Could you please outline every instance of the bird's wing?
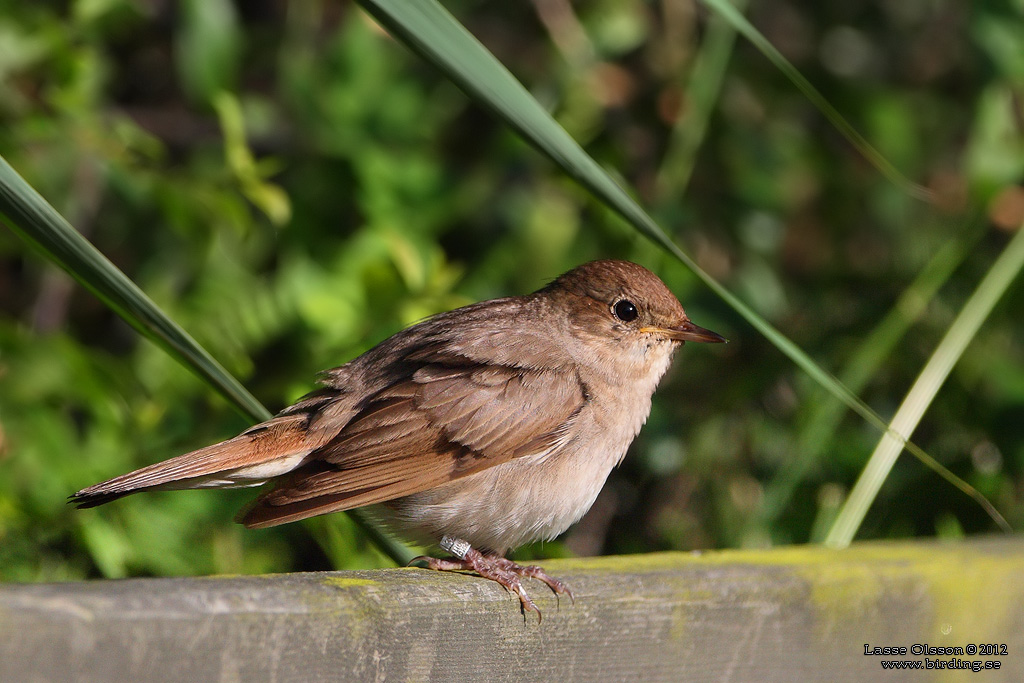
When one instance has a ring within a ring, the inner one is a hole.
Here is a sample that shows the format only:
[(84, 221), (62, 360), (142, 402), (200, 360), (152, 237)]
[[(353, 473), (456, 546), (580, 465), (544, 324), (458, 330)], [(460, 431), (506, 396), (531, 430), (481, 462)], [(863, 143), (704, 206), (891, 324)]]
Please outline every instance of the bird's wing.
[(375, 394), (331, 441), (313, 453), (307, 464), (299, 468), (251, 505), (240, 520), (249, 527), (265, 527), (334, 511), (387, 501), (430, 488), (523, 455), (540, 453), (555, 447), (565, 436), (569, 423), (587, 401), (586, 390), (574, 371), (515, 367), (499, 364), (481, 364), (457, 357), (433, 357), (410, 375)]

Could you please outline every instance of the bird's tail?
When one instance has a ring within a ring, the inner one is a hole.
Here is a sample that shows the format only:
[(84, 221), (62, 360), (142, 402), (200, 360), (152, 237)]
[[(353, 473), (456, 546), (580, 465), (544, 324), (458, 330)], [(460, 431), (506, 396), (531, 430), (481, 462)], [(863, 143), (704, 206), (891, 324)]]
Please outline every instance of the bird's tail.
[(151, 465), (83, 489), (70, 496), (69, 502), (80, 508), (95, 507), (134, 493), (153, 490), (204, 488), (229, 488), (257, 486), (272, 478), (288, 472), (303, 464), (311, 452), (321, 444), (311, 442), (306, 428), (307, 414), (290, 414), (274, 418), (251, 428), (234, 438)]

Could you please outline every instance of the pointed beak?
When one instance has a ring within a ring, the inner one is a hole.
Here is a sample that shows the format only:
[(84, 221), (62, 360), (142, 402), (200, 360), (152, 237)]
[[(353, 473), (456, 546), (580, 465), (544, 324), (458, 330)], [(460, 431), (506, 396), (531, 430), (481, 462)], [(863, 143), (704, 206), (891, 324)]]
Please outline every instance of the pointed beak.
[(640, 329), (641, 332), (647, 332), (659, 334), (671, 340), (683, 342), (688, 341), (708, 343), (727, 343), (728, 340), (714, 332), (698, 326), (687, 320), (679, 325), (671, 328), (651, 327), (645, 327)]

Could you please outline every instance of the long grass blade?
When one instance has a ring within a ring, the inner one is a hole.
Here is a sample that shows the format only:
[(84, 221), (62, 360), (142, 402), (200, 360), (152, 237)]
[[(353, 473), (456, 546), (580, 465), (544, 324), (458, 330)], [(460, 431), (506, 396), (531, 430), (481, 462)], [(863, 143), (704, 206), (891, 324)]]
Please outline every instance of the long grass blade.
[(709, 7), (717, 13), (762, 52), (826, 117), (847, 140), (881, 173), (893, 183), (913, 197), (932, 203), (936, 197), (931, 190), (910, 180), (900, 172), (859, 133), (826, 99), (743, 15), (737, 7), (724, 0), (701, 0)]
[[(74, 228), (0, 156), (0, 213), (14, 232), (94, 294), (130, 325), (192, 371), (253, 421), (258, 422), (271, 418), (271, 413), (186, 332), (163, 312), (142, 290)], [(356, 513), (357, 520), (374, 542), (399, 565), (406, 565), (414, 557), (409, 550), (383, 532), (361, 513)]]
[(100, 299), (130, 325), (188, 367), (252, 420), (260, 421), (270, 418), (270, 413), (196, 341), (160, 310), (144, 292), (76, 230), (0, 156), (0, 210), (13, 230)]
[[(696, 161), (698, 151), (706, 133), (711, 114), (718, 97), (735, 41), (736, 31), (727, 21), (717, 17), (713, 17), (699, 49), (686, 87), (688, 107), (686, 115), (680, 117), (673, 129), (664, 157), (656, 178), (657, 197), (662, 201), (679, 195), (689, 183)], [(748, 0), (733, 0), (740, 11), (746, 4)]]
[[(835, 547), (845, 547), (850, 543), (900, 452), (902, 443), (891, 435), (896, 433), (900, 439), (908, 439), (964, 351), (1003, 294), (1024, 267), (1024, 226), (1022, 224), (965, 304), (914, 383), (892, 420), (889, 431), (883, 436), (827, 535), (825, 544)], [(977, 501), (1009, 532), (1009, 526), (982, 495), (958, 478), (954, 481), (945, 474), (949, 471), (930, 458), (921, 458), (923, 462)]]
[[(836, 378), (816, 364), (806, 353), (701, 268), (693, 259), (679, 248), (627, 192), (611, 178), (541, 106), (512, 74), (449, 13), (434, 0), (357, 0), (360, 4), (393, 35), (447, 76), (472, 98), (486, 105), (536, 149), (551, 159), (570, 176), (620, 215), (637, 230), (677, 258), (742, 317), (815, 381), (874, 426), (897, 441), (926, 463), (934, 461), (921, 449), (891, 429), (884, 420)], [(992, 516), (997, 523), (1006, 524), (997, 516)], [(947, 471), (943, 477), (956, 477)], [(961, 481), (960, 489), (968, 485)], [(991, 504), (986, 507), (991, 516)]]
[[(898, 342), (918, 319), (932, 299), (970, 250), (969, 244), (955, 238), (938, 250), (877, 326), (860, 342), (839, 376), (840, 380), (855, 393), (862, 389), (893, 350)], [(794, 455), (775, 475), (767, 486), (759, 514), (751, 519), (748, 530), (769, 525), (785, 510), (806, 473), (826, 449), (845, 410), (845, 405), (827, 395), (823, 400), (809, 400), (809, 416), (800, 430)], [(823, 527), (822, 536), (828, 530)]]

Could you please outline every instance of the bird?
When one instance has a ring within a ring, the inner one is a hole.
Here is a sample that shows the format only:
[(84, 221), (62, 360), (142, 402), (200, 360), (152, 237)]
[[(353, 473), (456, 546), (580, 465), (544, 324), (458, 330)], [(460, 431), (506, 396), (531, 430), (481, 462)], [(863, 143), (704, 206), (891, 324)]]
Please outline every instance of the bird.
[(489, 300), (434, 315), (391, 336), (353, 360), (320, 374), (319, 387), (273, 417), (233, 437), (79, 490), (69, 500), (80, 508), (89, 508), (143, 491), (266, 486), (237, 518), (248, 528), (268, 527), (328, 513), (367, 506), (394, 531), (408, 538), (438, 544), (451, 558), (418, 557), (432, 570), (469, 570), (497, 582), (520, 598), (521, 611), (541, 613), (521, 582), (526, 576), (539, 579), (558, 595), (574, 596), (568, 586), (536, 565), (522, 566), (504, 557), (510, 550), (535, 540), (556, 538), (584, 515), (646, 421), (656, 387), (670, 365), (675, 351), (686, 342), (720, 343), (726, 339), (691, 322), (678, 300), (656, 274), (637, 264), (620, 260), (597, 260), (575, 267), (532, 294)]

